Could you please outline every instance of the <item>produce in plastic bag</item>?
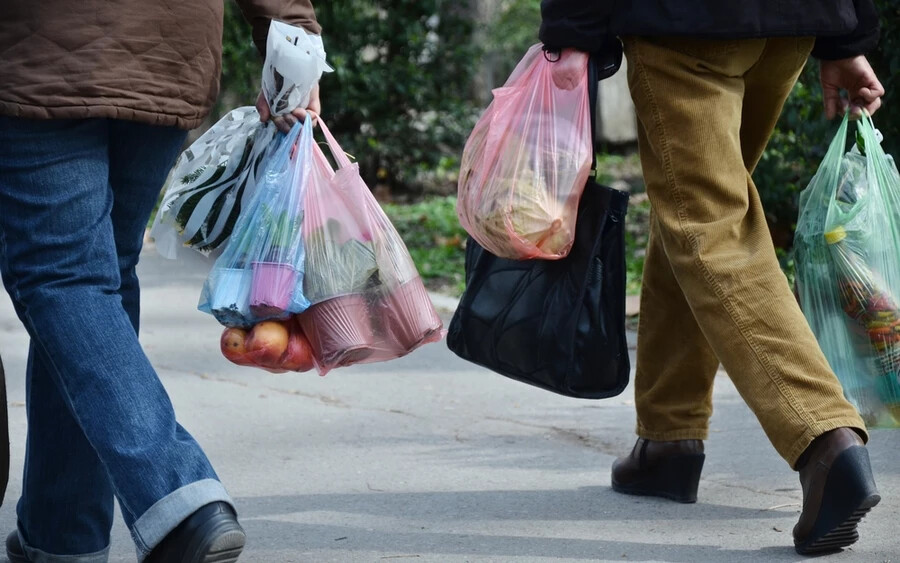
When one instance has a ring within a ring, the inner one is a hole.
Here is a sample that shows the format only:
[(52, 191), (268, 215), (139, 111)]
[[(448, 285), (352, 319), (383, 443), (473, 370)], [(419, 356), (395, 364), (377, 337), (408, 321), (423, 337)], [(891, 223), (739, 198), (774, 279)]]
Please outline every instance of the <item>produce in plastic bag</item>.
[(846, 395), (870, 426), (900, 426), (900, 310), (897, 299), (900, 294), (900, 221), (900, 180), (892, 160), (880, 146), (870, 117), (866, 116), (857, 123), (860, 141), (845, 154), (848, 121), (846, 117), (816, 175), (801, 196), (801, 210), (795, 241), (798, 286), (802, 308), (831, 366), (840, 380)]
[(258, 367), (274, 373), (282, 373), (288, 371), (306, 372), (314, 368), (313, 350), (294, 317), (286, 321), (265, 321), (255, 325), (249, 331), (239, 328), (227, 328), (223, 331), (220, 341), (220, 348), (225, 357), (238, 365)]
[(242, 107), (229, 112), (181, 154), (165, 186), (165, 193), (151, 231), (158, 251), (166, 258), (175, 259), (179, 247), (188, 246), (204, 254), (214, 253), (227, 240), (242, 209), (253, 195), (262, 163), (271, 147), (275, 131), (274, 125), (261, 123), (256, 108)]
[(305, 310), (309, 303), (303, 293), (304, 249), (300, 230), (304, 219), (303, 200), (310, 173), (313, 142), (311, 117), (302, 125), (296, 124), (286, 136), (279, 133), (279, 145), (265, 164), (265, 170), (255, 194), (240, 217), (225, 249), (214, 265), (204, 286), (199, 308), (215, 316), (221, 324), (231, 327), (248, 327), (263, 320), (282, 319)]
[(339, 169), (335, 172), (317, 144), (313, 146), (314, 157), (305, 203), (306, 214), (302, 229), (306, 254), (304, 290), (312, 305), (297, 318), (314, 351), (317, 366), (321, 375), (333, 368), (357, 363), (382, 361), (403, 356), (424, 343), (438, 341), (442, 335), (442, 325), (402, 240), (360, 177), (357, 165), (350, 162), (320, 118), (319, 123)]
[(323, 72), (333, 72), (332, 68), (325, 62), (326, 56), (321, 37), (309, 33), (302, 28), (272, 19), (267, 38), (267, 48), (262, 77), (262, 89), (273, 115), (284, 115), (299, 107), (306, 107), (309, 102), (312, 89), (318, 82)]
[(591, 132), (586, 65), (581, 83), (574, 90), (563, 90), (554, 85), (551, 74), (552, 63), (544, 58), (541, 44), (531, 47), (502, 88), (495, 89), (493, 101), (474, 127), (463, 152), (458, 188), (458, 213), (461, 224), (478, 243), (494, 255), (512, 259), (557, 259), (566, 256), (572, 245), (579, 199), (590, 171), (593, 144)]
[(875, 363), (875, 395), (893, 416), (896, 422), (900, 424), (900, 381), (897, 374), (900, 369), (900, 309), (895, 298), (887, 288), (885, 282), (869, 269), (866, 259), (865, 245), (848, 238), (848, 233), (842, 226), (826, 233), (826, 239), (839, 275), (840, 300), (845, 313), (857, 323), (856, 338), (860, 342), (859, 331), (865, 331), (866, 340), (871, 348), (866, 350), (874, 357)]

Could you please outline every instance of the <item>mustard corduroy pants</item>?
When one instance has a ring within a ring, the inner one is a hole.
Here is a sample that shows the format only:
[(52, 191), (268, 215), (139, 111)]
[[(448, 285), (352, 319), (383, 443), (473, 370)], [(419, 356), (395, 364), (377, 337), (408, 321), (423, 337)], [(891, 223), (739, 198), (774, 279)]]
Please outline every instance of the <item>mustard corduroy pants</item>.
[(750, 406), (776, 450), (792, 466), (815, 437), (837, 427), (853, 427), (865, 435), (865, 425), (843, 393), (796, 301), (778, 263), (760, 199), (751, 175), (768, 141), (783, 106), (813, 47), (813, 38), (787, 38), (722, 41), (669, 38), (624, 37), (629, 83), (638, 116), (640, 157), (651, 208), (651, 227), (642, 286), (635, 385), (638, 436), (653, 440), (706, 439), (712, 408), (712, 385), (720, 362), (745, 401)]

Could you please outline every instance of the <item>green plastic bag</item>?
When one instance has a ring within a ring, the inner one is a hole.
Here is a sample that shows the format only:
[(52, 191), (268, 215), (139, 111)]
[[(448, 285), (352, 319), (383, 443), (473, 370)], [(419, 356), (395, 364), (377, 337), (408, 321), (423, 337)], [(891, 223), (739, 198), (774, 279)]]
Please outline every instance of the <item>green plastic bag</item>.
[(848, 117), (844, 120), (815, 176), (800, 196), (800, 212), (795, 239), (797, 281), (801, 306), (826, 357), (842, 384), (846, 397), (853, 403), (869, 426), (900, 427), (900, 264), (900, 176), (892, 158), (883, 151), (871, 119), (867, 114), (857, 122), (856, 144), (847, 152)]

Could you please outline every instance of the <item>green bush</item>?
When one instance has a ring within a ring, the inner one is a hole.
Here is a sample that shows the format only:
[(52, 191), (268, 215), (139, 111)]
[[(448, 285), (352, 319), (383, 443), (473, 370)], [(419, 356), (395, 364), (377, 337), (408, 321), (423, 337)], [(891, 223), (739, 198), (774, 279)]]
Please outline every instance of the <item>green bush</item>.
[(253, 105), (259, 93), (262, 67), (262, 60), (252, 40), (250, 25), (244, 20), (240, 10), (234, 0), (227, 0), (225, 4), (223, 35), (221, 90), (223, 94), (217, 102), (216, 113), (220, 115), (234, 108), (223, 106), (227, 97), (232, 104), (243, 105)]
[(638, 295), (640, 290), (650, 227), (650, 203), (645, 195), (638, 195), (631, 198), (625, 222), (625, 255), (626, 277), (626, 293), (630, 295)]
[(490, 70), (492, 84), (486, 85), (492, 88), (502, 85), (530, 46), (538, 42), (538, 30), (541, 22), (540, 3), (533, 0), (498, 0), (494, 6), (494, 10), (487, 23), (483, 25), (485, 48), (482, 65)]
[(472, 78), (476, 70), (477, 49), (472, 40), (474, 25), (468, 13), (468, 2), (441, 0), (388, 0), (376, 3), (365, 0), (331, 0), (316, 4), (317, 16), (323, 27), (326, 50), (336, 71), (322, 80), (323, 114), (346, 150), (358, 159), (363, 176), (371, 187), (378, 183), (393, 189), (411, 189), (421, 171), (431, 170), (449, 155), (457, 156), (474, 121), (475, 114), (471, 99)]
[[(478, 48), (472, 40), (475, 25), (469, 14), (468, 3), (448, 0), (388, 0), (376, 3), (365, 0), (331, 0), (316, 3), (317, 18), (322, 26), (326, 51), (335, 72), (322, 77), (323, 116), (345, 150), (356, 157), (364, 178), (371, 187), (381, 184), (393, 189), (410, 190), (421, 172), (439, 167), (454, 166), (476, 116), (472, 98), (472, 79), (477, 70)], [(240, 105), (254, 103), (259, 83), (260, 61), (251, 41), (249, 28), (232, 0), (226, 4), (224, 35), (222, 88), (230, 104), (232, 95)]]
[(397, 229), (407, 246), (420, 274), (430, 289), (441, 290), (460, 295), (464, 287), (464, 266), (466, 233), (459, 224), (456, 211), (456, 196), (430, 198), (415, 204), (407, 205), (386, 204), (383, 208)]
[(886, 89), (886, 94), (883, 100), (884, 106), (875, 117), (876, 124), (885, 136), (884, 146), (887, 152), (896, 156), (900, 156), (900, 101), (900, 46), (900, 0), (876, 0), (875, 2), (880, 12), (882, 26), (880, 43), (878, 48), (869, 58)]

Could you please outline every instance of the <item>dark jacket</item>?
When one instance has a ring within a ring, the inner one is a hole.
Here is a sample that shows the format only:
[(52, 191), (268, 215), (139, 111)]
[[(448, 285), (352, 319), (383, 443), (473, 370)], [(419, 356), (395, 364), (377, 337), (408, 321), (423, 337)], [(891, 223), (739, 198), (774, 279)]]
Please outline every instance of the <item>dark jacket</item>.
[(879, 19), (872, 0), (543, 0), (541, 4), (543, 21), (540, 32), (540, 40), (551, 49), (572, 48), (590, 52), (598, 50), (607, 36), (687, 36), (715, 39), (731, 39), (788, 36), (813, 36), (817, 38), (812, 56), (828, 60), (840, 59), (866, 53), (876, 46), (879, 35)]
[[(190, 129), (199, 125), (209, 112), (218, 94), (221, 63), (224, 4), (222, 0), (174, 0), (158, 1), (136, 0), (3, 0), (0, 9), (0, 115), (41, 119), (94, 118), (115, 118)], [(237, 0), (253, 30), (253, 38), (260, 51), (264, 50), (270, 19), (275, 18), (304, 27), (315, 34), (320, 32), (310, 0)]]

